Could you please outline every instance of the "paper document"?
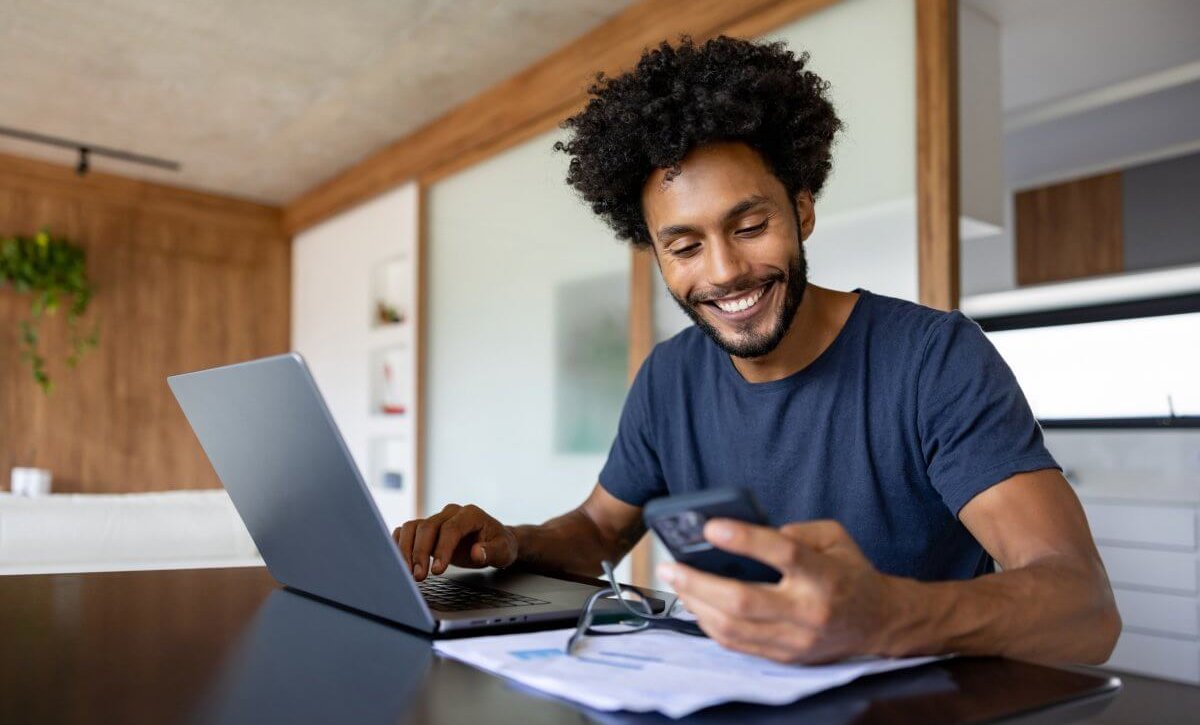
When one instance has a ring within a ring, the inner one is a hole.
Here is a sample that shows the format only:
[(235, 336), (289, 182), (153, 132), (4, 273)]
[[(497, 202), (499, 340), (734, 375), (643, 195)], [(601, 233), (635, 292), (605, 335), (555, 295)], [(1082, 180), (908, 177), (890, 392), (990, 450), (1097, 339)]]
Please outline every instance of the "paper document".
[(622, 636), (584, 637), (570, 657), (563, 650), (573, 630), (559, 630), (435, 642), (435, 651), (548, 694), (567, 699), (598, 710), (657, 711), (676, 719), (703, 708), (731, 701), (782, 705), (849, 682), (863, 676), (923, 664), (940, 658), (862, 659), (821, 666), (784, 665), (727, 650), (711, 640), (656, 629)]

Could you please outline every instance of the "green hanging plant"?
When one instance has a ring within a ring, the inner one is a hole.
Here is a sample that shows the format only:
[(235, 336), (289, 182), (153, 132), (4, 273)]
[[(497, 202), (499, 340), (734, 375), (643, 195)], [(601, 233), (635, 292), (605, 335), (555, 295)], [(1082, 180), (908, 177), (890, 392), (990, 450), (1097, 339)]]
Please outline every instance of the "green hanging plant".
[(52, 238), (44, 229), (32, 237), (15, 236), (0, 239), (0, 287), (7, 283), (19, 292), (33, 294), (30, 317), (20, 323), (22, 358), (30, 364), (35, 382), (48, 394), (54, 386), (46, 371), (46, 360), (39, 350), (39, 332), (42, 319), (46, 314), (54, 314), (60, 307), (64, 308), (71, 349), (65, 362), (73, 368), (87, 349), (97, 344), (97, 334), (95, 330), (85, 336), (79, 332), (79, 319), (86, 311), (93, 291), (86, 274), (85, 251), (64, 239)]

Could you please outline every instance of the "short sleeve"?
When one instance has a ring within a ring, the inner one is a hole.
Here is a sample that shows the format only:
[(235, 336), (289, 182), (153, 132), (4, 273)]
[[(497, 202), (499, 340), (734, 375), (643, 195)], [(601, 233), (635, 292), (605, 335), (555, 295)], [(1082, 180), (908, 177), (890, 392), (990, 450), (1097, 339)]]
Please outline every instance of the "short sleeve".
[(949, 314), (931, 330), (926, 342), (917, 384), (917, 423), (923, 454), (931, 482), (955, 516), (976, 495), (1015, 474), (1049, 468), (1061, 468), (1045, 447), (1042, 432), (1010, 368), (976, 323), (957, 311)]
[(651, 416), (652, 370), (654, 356), (653, 352), (639, 370), (627, 395), (620, 418), (617, 434), (599, 478), (600, 485), (613, 496), (628, 504), (640, 507), (650, 499), (666, 494), (667, 488), (656, 449)]

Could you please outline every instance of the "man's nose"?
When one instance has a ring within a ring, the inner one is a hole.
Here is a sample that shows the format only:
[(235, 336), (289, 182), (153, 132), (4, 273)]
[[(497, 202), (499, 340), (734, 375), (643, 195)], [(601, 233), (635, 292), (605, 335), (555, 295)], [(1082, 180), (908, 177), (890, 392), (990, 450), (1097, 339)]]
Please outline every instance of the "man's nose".
[(721, 239), (709, 246), (707, 258), (707, 273), (709, 284), (718, 287), (726, 287), (746, 276), (749, 270), (749, 266), (734, 243), (727, 239)]

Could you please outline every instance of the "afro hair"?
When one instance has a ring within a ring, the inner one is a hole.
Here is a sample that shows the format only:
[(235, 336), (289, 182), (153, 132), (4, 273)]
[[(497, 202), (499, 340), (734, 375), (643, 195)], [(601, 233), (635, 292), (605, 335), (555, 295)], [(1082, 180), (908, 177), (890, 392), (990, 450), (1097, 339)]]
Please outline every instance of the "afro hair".
[(641, 247), (652, 244), (642, 213), (641, 196), (645, 182), (655, 169), (668, 169), (668, 178), (678, 173), (682, 159), (693, 149), (714, 142), (743, 142), (758, 152), (792, 197), (805, 190), (818, 195), (831, 169), (831, 145), (842, 124), (827, 96), (829, 84), (806, 68), (808, 52), (797, 56), (782, 43), (758, 43), (722, 36), (698, 46), (685, 36), (675, 47), (666, 42), (644, 52), (633, 71), (611, 78), (600, 73), (588, 90), (591, 97), (584, 110), (562, 123), (572, 137), (553, 146), (571, 157), (566, 181), (621, 238)]

